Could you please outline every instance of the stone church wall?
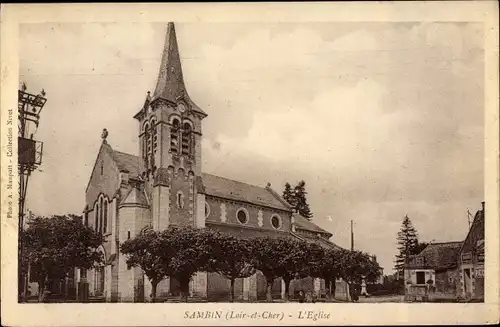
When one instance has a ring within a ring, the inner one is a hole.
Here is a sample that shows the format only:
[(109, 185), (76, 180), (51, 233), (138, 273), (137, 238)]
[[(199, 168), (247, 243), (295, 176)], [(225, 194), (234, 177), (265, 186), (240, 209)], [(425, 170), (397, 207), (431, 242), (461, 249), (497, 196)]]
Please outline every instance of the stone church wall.
[[(291, 231), (291, 220), (289, 214), (286, 212), (269, 208), (253, 205), (241, 202), (230, 201), (206, 195), (206, 201), (209, 206), (209, 214), (206, 218), (207, 222), (225, 223), (240, 226), (245, 226), (270, 230), (276, 230), (271, 224), (271, 215), (276, 214), (280, 215), (282, 227), (278, 230), (285, 231)], [(248, 213), (248, 221), (245, 225), (240, 223), (237, 218), (237, 211), (244, 208)]]

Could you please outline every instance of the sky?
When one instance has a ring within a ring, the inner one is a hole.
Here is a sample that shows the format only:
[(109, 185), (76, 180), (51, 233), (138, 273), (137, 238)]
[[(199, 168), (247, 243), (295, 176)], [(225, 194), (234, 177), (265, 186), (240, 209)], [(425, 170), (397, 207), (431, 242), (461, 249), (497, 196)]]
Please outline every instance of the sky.
[[(332, 233), (332, 241), (343, 247), (350, 247), (350, 221), (354, 220), (355, 248), (375, 254), (386, 275), (392, 273), (397, 245), (396, 236), (405, 215), (409, 216), (417, 230), (421, 241), (455, 241), (464, 239), (468, 230), (467, 209), (473, 214), (481, 208), (484, 192), (484, 60), (482, 25), (473, 23), (335, 23), (177, 23), (176, 30), (186, 86), (190, 97), (209, 115), (203, 122), (203, 171), (261, 186), (269, 183), (280, 193), (285, 182), (305, 181), (314, 222)], [(26, 208), (38, 215), (82, 213), (85, 191), (100, 145), (102, 128), (109, 130), (108, 143), (116, 150), (138, 154), (138, 122), (132, 118), (143, 104), (147, 91), (154, 91), (167, 23), (55, 24), (44, 23), (20, 25), (20, 81), (25, 81), (29, 91), (36, 93), (43, 87), (48, 97), (35, 138), (44, 142), (43, 165), (30, 178)]]

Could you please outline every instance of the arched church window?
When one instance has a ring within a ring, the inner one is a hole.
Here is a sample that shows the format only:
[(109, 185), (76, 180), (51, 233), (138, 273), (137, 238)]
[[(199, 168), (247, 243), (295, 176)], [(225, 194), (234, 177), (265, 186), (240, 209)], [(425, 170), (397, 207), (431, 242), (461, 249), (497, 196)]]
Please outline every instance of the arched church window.
[(205, 218), (209, 218), (208, 217), (210, 214), (210, 207), (208, 203), (206, 201), (205, 203)]
[(188, 122), (184, 123), (182, 135), (182, 154), (184, 155), (188, 155), (190, 154), (191, 140), (191, 126)]
[(182, 192), (180, 191), (178, 192), (177, 193), (177, 198), (176, 203), (177, 201), (177, 206), (179, 209), (183, 209), (184, 207), (184, 196)]
[(103, 231), (103, 199), (101, 196), (99, 206), (99, 221), (100, 219), (99, 226), (99, 231), (102, 235)]
[(171, 143), (171, 152), (176, 153), (178, 153), (178, 142), (179, 144), (178, 136), (180, 125), (180, 123), (178, 119), (174, 119), (172, 122), (172, 126), (170, 135)]
[(99, 219), (99, 214), (98, 216), (99, 210), (99, 205), (98, 200), (94, 207), (94, 227), (95, 231), (98, 231)]
[(107, 227), (108, 209), (108, 201), (106, 198), (104, 201), (104, 205), (103, 209), (104, 213), (103, 222), (103, 230), (105, 234), (107, 231)]
[(153, 153), (155, 153), (157, 152), (158, 140), (157, 133), (156, 120), (154, 117), (151, 121), (151, 135), (152, 149)]
[(149, 140), (149, 125), (147, 122), (144, 126), (143, 143), (143, 157), (146, 158), (148, 154)]

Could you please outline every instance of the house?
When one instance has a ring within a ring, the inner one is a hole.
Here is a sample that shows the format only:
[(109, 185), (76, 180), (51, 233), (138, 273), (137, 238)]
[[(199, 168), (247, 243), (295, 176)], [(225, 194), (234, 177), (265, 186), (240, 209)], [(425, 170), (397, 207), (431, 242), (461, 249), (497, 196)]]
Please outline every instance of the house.
[(420, 254), (411, 256), (405, 266), (405, 300), (409, 301), (428, 300), (432, 297), (435, 299), (453, 299), (456, 297), (458, 277), (458, 256), (463, 242), (445, 242), (441, 243), (433, 243), (428, 245)]
[[(181, 226), (209, 227), (241, 237), (264, 236), (278, 237), (282, 236), (316, 242), (329, 247), (338, 247), (329, 240), (333, 235), (302, 216), (293, 213), (292, 208), (269, 184), (264, 187), (249, 184), (204, 172), (202, 150), (203, 120), (209, 115), (198, 106), (189, 95), (185, 86), (174, 24), (169, 22), (156, 87), (153, 92), (148, 92), (144, 102), (134, 117), (137, 121), (138, 155), (116, 151), (107, 141), (108, 131), (103, 132), (101, 145), (85, 193), (84, 223), (105, 235), (105, 243), (100, 249), (106, 258), (105, 265), (96, 269), (77, 271), (76, 280), (90, 283), (90, 296), (100, 296), (109, 301), (143, 301), (150, 293), (150, 286), (141, 269), (136, 267), (127, 268), (125, 256), (119, 252), (119, 244), (137, 235), (146, 227), (151, 226), (155, 230), (163, 230), (172, 225)], [(219, 274), (198, 272), (190, 283), (191, 295), (201, 299), (216, 300), (229, 297), (229, 281)], [(265, 298), (265, 281), (262, 273), (258, 272), (250, 277), (235, 282), (235, 295), (237, 299), (254, 300)], [(167, 278), (157, 286), (158, 297), (179, 295), (179, 283), (173, 279)], [(273, 297), (283, 297), (284, 287), (282, 281), (278, 279), (273, 287)], [(306, 287), (319, 294), (324, 285), (320, 280), (311, 280)]]
[(485, 203), (482, 201), (482, 210), (477, 211), (464, 243), (460, 250), (459, 261), (459, 284), (457, 296), (460, 298), (470, 300), (484, 301), (484, 249), (485, 217)]

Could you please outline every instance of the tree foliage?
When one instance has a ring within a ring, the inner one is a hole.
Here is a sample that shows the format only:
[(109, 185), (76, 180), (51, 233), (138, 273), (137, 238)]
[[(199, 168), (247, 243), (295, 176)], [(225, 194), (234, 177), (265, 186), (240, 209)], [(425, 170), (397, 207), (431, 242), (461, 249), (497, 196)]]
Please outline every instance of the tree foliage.
[(104, 257), (98, 248), (103, 242), (103, 236), (83, 224), (80, 217), (72, 215), (63, 216), (57, 215), (50, 218), (38, 217), (29, 222), (27, 230), (21, 235), (24, 246), (24, 256), (29, 264), (31, 277), (36, 279), (39, 285), (39, 300), (43, 302), (46, 284), (50, 280), (64, 279), (74, 268), (89, 269), (104, 262)]
[(283, 197), (290, 205), (293, 209), (294, 212), (299, 214), (308, 219), (311, 219), (313, 215), (311, 211), (309, 205), (307, 201), (307, 193), (305, 189), (305, 181), (301, 180), (293, 189), (289, 183), (285, 183), (285, 188), (283, 192)]
[(397, 235), (398, 249), (399, 253), (395, 256), (395, 269), (402, 278), (403, 275), (404, 267), (410, 255), (415, 253), (418, 249), (418, 234), (409, 217), (406, 215), (402, 222), (401, 229)]
[(274, 280), (282, 276), (286, 273), (286, 269), (283, 263), (283, 258), (288, 256), (290, 243), (286, 238), (257, 237), (252, 240), (251, 252), (252, 254), (252, 265), (262, 273), (266, 279), (266, 298), (268, 302), (272, 302), (272, 287)]
[(120, 250), (127, 257), (126, 262), (129, 267), (140, 267), (151, 282), (152, 290), (150, 296), (153, 303), (156, 301), (156, 294), (157, 286), (167, 275), (169, 262), (173, 256), (171, 240), (163, 233), (154, 231), (150, 228), (146, 228), (136, 237), (125, 241), (120, 246)]
[(245, 239), (240, 239), (232, 235), (222, 233), (218, 232), (214, 232), (211, 236), (213, 237), (212, 244), (212, 259), (209, 264), (209, 270), (217, 272), (226, 278), (230, 280), (230, 301), (234, 302), (234, 288), (236, 278), (246, 278), (252, 276), (256, 271), (251, 262), (251, 245), (249, 241)]
[(325, 280), (325, 288), (326, 286), (328, 297), (335, 293), (335, 281), (341, 274), (341, 263), (340, 259), (342, 252), (339, 250), (331, 248), (325, 248), (315, 243), (308, 244), (309, 250), (309, 256), (308, 265), (309, 275), (316, 278), (321, 278)]
[[(375, 282), (381, 275), (380, 265), (375, 261), (373, 261), (371, 256), (366, 253), (359, 251), (354, 251), (342, 250), (339, 257), (340, 265), (340, 276), (351, 286), (358, 286), (362, 283), (363, 279), (368, 282)], [(350, 288), (353, 290), (356, 288)]]

